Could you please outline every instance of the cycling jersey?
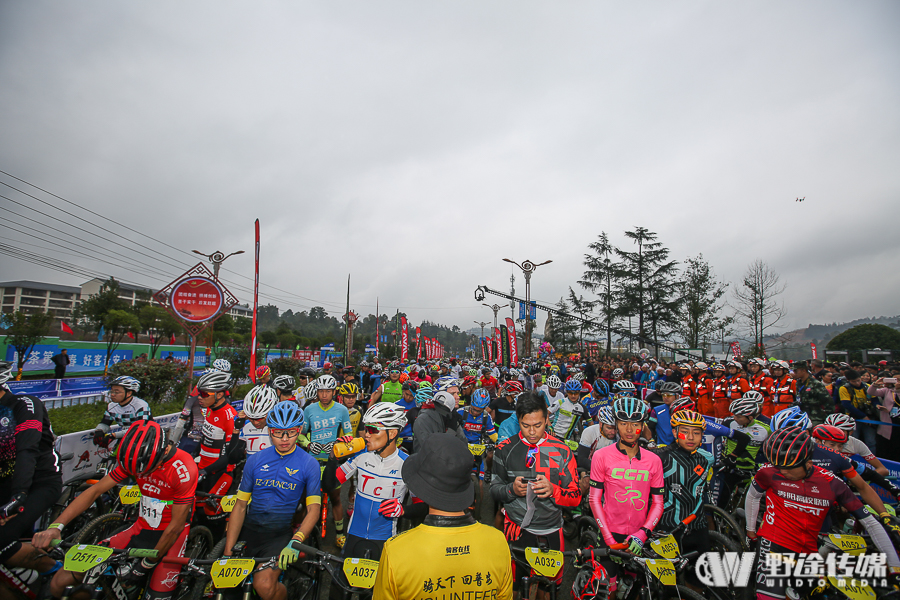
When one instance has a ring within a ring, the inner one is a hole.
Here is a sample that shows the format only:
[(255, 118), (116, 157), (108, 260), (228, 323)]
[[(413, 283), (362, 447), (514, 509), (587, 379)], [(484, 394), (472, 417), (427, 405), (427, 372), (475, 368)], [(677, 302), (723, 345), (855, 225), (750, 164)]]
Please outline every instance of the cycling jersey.
[(861, 471), (867, 469), (865, 465), (852, 460), (835, 451), (823, 446), (816, 444), (813, 449), (813, 464), (837, 476), (852, 479), (858, 475), (856, 467)]
[(463, 421), (463, 429), (468, 442), (475, 444), (482, 443), (487, 438), (495, 442), (497, 439), (497, 431), (489, 414), (485, 412), (477, 416), (472, 415), (467, 409), (462, 408), (457, 410)]
[[(322, 408), (321, 402), (308, 405), (304, 410), (305, 420), (302, 433), (309, 433), (309, 441), (327, 444), (335, 441), (342, 435), (349, 435), (352, 428), (350, 421), (349, 412), (345, 406), (332, 401), (327, 408)], [(324, 461), (328, 460), (329, 452), (324, 451), (315, 456), (316, 460)]]
[(607, 446), (615, 443), (614, 439), (609, 439), (602, 435), (600, 423), (587, 427), (584, 431), (580, 439), (579, 444), (590, 449), (591, 454), (596, 451)]
[(658, 529), (663, 532), (670, 532), (678, 526), (682, 520), (693, 514), (699, 516), (687, 527), (687, 531), (705, 529), (709, 526), (700, 516), (707, 498), (707, 488), (712, 475), (713, 456), (700, 448), (692, 454), (675, 442), (661, 450), (658, 455), (662, 463), (665, 486), (665, 501), (662, 515), (659, 522)]
[(493, 412), (494, 416), (493, 419), (497, 424), (501, 424), (509, 418), (511, 417), (515, 418), (515, 403), (508, 400), (506, 396), (496, 398), (489, 407)]
[(762, 537), (797, 552), (813, 553), (817, 551), (818, 534), (833, 505), (840, 504), (858, 519), (864, 518), (867, 514), (861, 501), (855, 496), (847, 485), (842, 482), (832, 473), (815, 465), (807, 477), (798, 481), (787, 480), (774, 466), (763, 466), (756, 474), (752, 484), (758, 492), (766, 492), (766, 511), (758, 533)]
[(271, 444), (267, 426), (261, 428), (257, 428), (248, 420), (240, 431), (239, 438), (245, 442), (247, 456), (250, 456), (265, 448), (269, 447)]
[(398, 449), (393, 454), (383, 459), (373, 452), (358, 454), (340, 466), (336, 473), (338, 481), (342, 484), (353, 477), (357, 479), (355, 502), (347, 533), (369, 540), (386, 540), (397, 534), (397, 519), (385, 517), (378, 512), (382, 501), (395, 498), (402, 502), (407, 492), (407, 487), (401, 476), (401, 468), (407, 457), (406, 453)]
[[(141, 492), (139, 520), (144, 528), (155, 530), (163, 530), (170, 524), (172, 505), (194, 505), (198, 476), (198, 469), (190, 455), (177, 448), (172, 457), (156, 469), (144, 476), (134, 478)], [(108, 475), (117, 483), (122, 483), (131, 476), (118, 464)]]
[(552, 434), (561, 439), (570, 439), (578, 426), (585, 411), (583, 406), (579, 403), (573, 403), (566, 397), (561, 402), (557, 401), (549, 407), (551, 427)]
[(872, 460), (876, 458), (870, 449), (862, 441), (855, 437), (850, 436), (847, 442), (841, 447), (841, 454), (848, 457), (854, 455), (858, 455), (867, 461)]
[(320, 469), (318, 463), (307, 453), (295, 446), (285, 455), (280, 454), (273, 445), (247, 458), (237, 496), (243, 501), (253, 500), (248, 504), (244, 527), (249, 524), (255, 527), (275, 531), (289, 530), (294, 513), (298, 510), (305, 496), (306, 505), (320, 504)]
[(386, 402), (395, 402), (401, 398), (402, 394), (402, 383), (398, 382), (392, 382), (389, 380), (383, 383), (379, 389), (382, 394), (379, 401)]
[(651, 409), (649, 418), (650, 422), (655, 424), (655, 438), (658, 445), (667, 445), (672, 444), (674, 440), (674, 436), (671, 425), (671, 417), (670, 406), (664, 404), (660, 404)]
[(47, 412), (42, 401), (30, 395), (15, 395), (5, 389), (0, 402), (0, 484), (3, 492), (10, 494), (28, 493), (33, 483), (51, 480), (60, 481), (61, 475), (58, 458), (54, 450), (55, 439)]
[[(741, 455), (749, 444), (750, 440), (749, 436), (740, 430), (733, 429), (723, 424), (724, 419), (718, 419), (710, 417), (703, 417), (707, 425), (702, 439), (701, 448), (711, 454), (714, 458), (719, 456), (722, 450), (723, 445), (727, 444), (728, 440), (733, 438), (735, 442), (734, 448), (729, 449), (726, 446), (726, 453), (733, 453), (737, 456)], [(717, 438), (725, 438), (723, 441)]]
[(350, 435), (357, 438), (357, 434), (361, 420), (362, 415), (359, 409), (355, 406), (348, 409), (348, 414), (350, 422), (351, 431), (344, 435)]
[(735, 431), (743, 432), (750, 437), (750, 441), (743, 450), (739, 451), (737, 441), (733, 438), (728, 438), (725, 443), (725, 453), (736, 456), (736, 467), (742, 471), (755, 471), (757, 467), (757, 458), (759, 450), (771, 432), (768, 426), (757, 420), (753, 421), (745, 427), (740, 426), (733, 418), (729, 418), (724, 421), (724, 425)]
[(202, 431), (202, 436), (200, 444), (200, 453), (198, 465), (200, 469), (207, 468), (223, 454), (232, 437), (234, 430), (237, 411), (225, 400), (220, 406), (207, 408)]
[(543, 398), (548, 407), (552, 406), (556, 402), (561, 402), (566, 399), (565, 394), (558, 390), (553, 394), (550, 393), (550, 388), (546, 385), (542, 385), (537, 391), (539, 395)]
[[(403, 429), (400, 432), (398, 438), (411, 439), (413, 435), (413, 431), (414, 415), (411, 419), (410, 411), (416, 408), (416, 404), (415, 401), (407, 401), (402, 398), (395, 403), (404, 409), (407, 417), (407, 422)], [(354, 416), (351, 413), (351, 422)]]
[[(664, 479), (661, 460), (656, 454), (639, 448), (634, 458), (629, 458), (627, 454), (616, 445), (610, 445), (595, 452), (592, 458), (590, 480), (590, 503), (604, 539), (608, 544), (613, 543), (611, 533), (631, 535), (646, 525), (653, 496), (663, 497)], [(662, 501), (657, 501), (654, 506), (655, 518), (650, 518), (650, 530), (655, 525), (662, 511)]]
[(124, 406), (120, 405), (116, 402), (110, 402), (97, 428), (105, 433), (109, 432), (111, 425), (117, 425), (122, 428), (114, 435), (119, 438), (123, 437), (125, 433), (132, 423), (141, 420), (149, 420), (151, 417), (151, 411), (147, 402), (137, 397), (132, 397), (131, 401)]

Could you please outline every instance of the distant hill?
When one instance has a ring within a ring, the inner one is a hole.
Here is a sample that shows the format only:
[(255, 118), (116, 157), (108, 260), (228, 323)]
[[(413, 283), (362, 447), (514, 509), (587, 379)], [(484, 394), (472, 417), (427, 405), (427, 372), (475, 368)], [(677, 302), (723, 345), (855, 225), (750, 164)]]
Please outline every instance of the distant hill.
[(767, 341), (779, 338), (790, 338), (792, 343), (805, 343), (814, 342), (824, 344), (837, 335), (850, 328), (862, 324), (883, 324), (900, 330), (900, 315), (889, 317), (872, 317), (862, 318), (843, 323), (819, 324), (809, 324), (807, 328), (765, 337)]

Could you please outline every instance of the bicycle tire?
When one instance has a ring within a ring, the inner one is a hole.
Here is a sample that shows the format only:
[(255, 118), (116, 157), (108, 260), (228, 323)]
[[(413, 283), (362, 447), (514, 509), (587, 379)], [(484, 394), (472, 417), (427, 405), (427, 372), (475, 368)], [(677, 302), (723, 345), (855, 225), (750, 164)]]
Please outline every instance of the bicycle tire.
[[(208, 574), (204, 574), (193, 578), (191, 593), (192, 600), (201, 600), (205, 598), (212, 598), (215, 592), (211, 585), (212, 581)], [(223, 554), (226, 540), (224, 536), (220, 541), (213, 545), (204, 558), (208, 560), (220, 558)]]
[[(738, 544), (731, 538), (716, 531), (709, 531), (710, 552), (730, 552), (739, 553), (743, 551), (742, 546)], [(751, 588), (747, 587), (730, 587), (723, 589), (710, 590), (716, 598), (723, 600), (751, 600)], [(755, 597), (755, 591), (752, 597)]]
[(665, 588), (667, 592), (665, 598), (668, 600), (675, 600), (680, 597), (683, 600), (707, 600), (709, 599), (688, 587), (680, 585), (673, 586), (678, 592), (672, 591), (670, 593), (671, 586)]
[[(212, 548), (213, 544), (213, 536), (211, 532), (207, 527), (201, 526), (192, 526), (188, 535), (185, 545), (185, 557), (197, 559), (205, 558)], [(184, 576), (182, 573), (179, 578), (179, 582), (173, 597), (177, 600), (185, 600), (193, 596), (193, 592), (199, 582), (200, 577), (193, 575)]]
[[(63, 542), (71, 542), (76, 534), (94, 519), (109, 512), (109, 508), (102, 495), (95, 500), (90, 507), (70, 521), (67, 525), (67, 529), (73, 533), (63, 537)], [(77, 497), (92, 486), (84, 483), (76, 488), (73, 487), (67, 490), (64, 503), (58, 504), (51, 508), (49, 515), (48, 523), (55, 522), (59, 516), (68, 506)]]
[(732, 515), (723, 509), (713, 504), (704, 504), (704, 516), (708, 519), (712, 520), (713, 527), (710, 531), (716, 531), (735, 541), (743, 551), (750, 551), (746, 545), (745, 534), (744, 530), (740, 527)]
[(95, 544), (111, 536), (114, 532), (122, 527), (125, 523), (124, 515), (120, 513), (109, 513), (98, 517), (92, 520), (76, 535), (72, 539), (72, 544)]

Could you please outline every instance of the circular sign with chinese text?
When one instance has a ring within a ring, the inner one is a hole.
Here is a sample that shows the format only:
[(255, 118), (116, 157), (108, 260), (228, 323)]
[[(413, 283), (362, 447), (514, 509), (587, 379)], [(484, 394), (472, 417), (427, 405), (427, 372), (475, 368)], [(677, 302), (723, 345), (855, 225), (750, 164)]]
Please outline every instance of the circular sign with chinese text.
[(183, 320), (194, 323), (199, 323), (207, 321), (215, 317), (223, 307), (224, 295), (221, 289), (216, 283), (209, 279), (201, 277), (189, 277), (179, 282), (174, 286), (170, 298), (171, 307)]

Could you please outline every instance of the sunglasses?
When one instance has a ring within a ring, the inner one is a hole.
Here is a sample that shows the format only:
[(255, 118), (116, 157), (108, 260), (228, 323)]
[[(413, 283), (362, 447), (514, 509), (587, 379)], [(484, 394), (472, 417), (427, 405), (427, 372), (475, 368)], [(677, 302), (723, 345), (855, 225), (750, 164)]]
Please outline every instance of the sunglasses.
[(365, 432), (371, 435), (377, 434), (378, 432), (383, 430), (382, 428), (375, 426), (367, 426), (369, 425), (365, 426)]
[(538, 448), (536, 447), (528, 450), (526, 457), (525, 464), (526, 468), (530, 469), (534, 467), (537, 459)]
[(272, 437), (278, 439), (286, 439), (295, 438), (299, 436), (299, 430), (271, 430), (270, 428), (269, 432)]
[(209, 392), (203, 391), (199, 391), (199, 397), (205, 399), (215, 394)]
[(393, 374), (399, 374), (402, 373), (398, 370), (392, 370), (388, 373)]

